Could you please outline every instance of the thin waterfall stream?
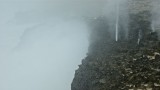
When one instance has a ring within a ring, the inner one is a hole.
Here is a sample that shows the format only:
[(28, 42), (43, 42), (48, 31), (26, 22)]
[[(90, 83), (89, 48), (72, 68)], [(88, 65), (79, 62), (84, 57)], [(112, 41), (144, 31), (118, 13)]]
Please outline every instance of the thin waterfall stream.
[(119, 2), (117, 0), (117, 6), (116, 10), (117, 8), (116, 13), (116, 41), (118, 41), (118, 37), (119, 29)]

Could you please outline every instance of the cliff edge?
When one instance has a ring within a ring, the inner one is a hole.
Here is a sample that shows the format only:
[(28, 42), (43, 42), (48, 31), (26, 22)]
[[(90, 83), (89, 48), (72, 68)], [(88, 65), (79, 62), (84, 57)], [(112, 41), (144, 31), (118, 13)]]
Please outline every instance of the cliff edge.
[(99, 18), (92, 22), (95, 22), (93, 26), (95, 26), (92, 32), (91, 37), (92, 39), (90, 43), (89, 51), (86, 58), (82, 60), (82, 64), (80, 65), (78, 70), (76, 70), (74, 79), (71, 86), (71, 90), (160, 90), (160, 39), (159, 41), (157, 32), (152, 32), (151, 27), (151, 19), (150, 21), (151, 16), (150, 11), (144, 10), (140, 12), (136, 13), (130, 13), (129, 32), (128, 36), (129, 35), (127, 39), (120, 39), (119, 41), (115, 41), (111, 34), (109, 32), (107, 24), (107, 20), (104, 19), (106, 18)]

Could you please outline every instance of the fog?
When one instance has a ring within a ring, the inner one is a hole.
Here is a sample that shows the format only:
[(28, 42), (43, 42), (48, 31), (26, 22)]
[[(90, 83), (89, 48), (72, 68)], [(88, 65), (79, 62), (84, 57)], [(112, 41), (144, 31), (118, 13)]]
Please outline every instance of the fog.
[[(83, 10), (86, 8), (90, 8), (95, 6), (93, 2), (89, 7), (87, 5), (81, 6), (86, 2), (81, 2), (74, 6), (74, 2), (68, 1), (43, 1), (13, 0), (6, 0), (4, 1), (0, 0), (0, 13), (1, 11), (0, 20), (0, 73), (0, 89), (3, 90), (70, 90), (70, 85), (74, 75), (74, 71), (78, 68), (77, 66), (81, 63), (81, 59), (85, 57), (88, 49), (88, 27), (86, 23), (81, 17), (89, 14), (88, 10)], [(96, 13), (91, 10), (92, 14)], [(82, 7), (84, 9), (78, 9)]]
[(160, 34), (160, 26), (159, 28), (160, 24), (160, 17), (159, 19), (160, 14), (159, 10), (160, 8), (160, 4), (159, 6), (160, 2), (159, 0), (154, 0), (153, 2), (152, 15), (152, 30), (158, 32), (159, 36)]
[[(108, 26), (108, 30), (116, 42), (123, 35), (128, 39), (128, 8), (126, 0), (0, 0), (0, 62), (0, 90), (70, 90), (72, 79), (73, 79), (75, 70), (77, 69), (79, 64), (81, 64), (81, 60), (86, 57), (86, 53), (88, 52), (90, 32), (92, 27), (90, 27), (89, 22), (93, 21), (102, 16), (106, 18)], [(152, 30), (159, 32), (159, 17), (160, 13), (158, 12), (159, 8), (159, 1), (155, 0), (153, 3), (152, 16)], [(126, 32), (122, 34), (119, 32)]]
[[(74, 76), (74, 73), (81, 61), (86, 55), (88, 51), (89, 42), (88, 40), (90, 28), (88, 25), (88, 20), (93, 19), (100, 16), (105, 16), (110, 23), (110, 29), (115, 34), (116, 22), (115, 17), (120, 14), (120, 18), (126, 16), (121, 14), (124, 12), (123, 9), (117, 14), (117, 0), (55, 0), (0, 0), (0, 54), (0, 89), (3, 90), (70, 90), (71, 83)], [(120, 0), (119, 8), (124, 8), (122, 2), (126, 0)], [(127, 23), (121, 26), (127, 27)]]

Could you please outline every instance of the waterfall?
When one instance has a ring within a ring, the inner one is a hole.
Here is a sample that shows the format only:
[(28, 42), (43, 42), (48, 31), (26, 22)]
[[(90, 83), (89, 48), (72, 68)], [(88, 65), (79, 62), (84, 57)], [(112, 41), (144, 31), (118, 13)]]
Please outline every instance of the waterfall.
[(117, 6), (116, 10), (117, 8), (116, 13), (116, 33), (115, 31), (116, 35), (115, 36), (117, 42), (118, 40), (118, 36), (119, 32), (118, 34), (119, 30), (118, 31), (119, 27), (119, 2), (117, 0)]
[(139, 46), (140, 42), (140, 38), (139, 37), (137, 43)]
[(138, 37), (137, 44), (139, 45), (142, 37), (141, 33), (142, 35), (141, 29), (138, 33)]
[(154, 23), (153, 21), (151, 27), (152, 28), (152, 32), (155, 32), (155, 28)]

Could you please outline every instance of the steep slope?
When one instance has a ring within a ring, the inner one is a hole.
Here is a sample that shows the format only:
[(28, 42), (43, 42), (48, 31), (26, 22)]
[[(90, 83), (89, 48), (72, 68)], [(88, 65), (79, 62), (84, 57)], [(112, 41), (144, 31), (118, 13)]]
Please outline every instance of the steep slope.
[[(131, 42), (110, 42), (110, 44), (107, 44), (107, 47), (105, 43), (98, 43), (96, 47), (95, 45), (96, 50), (94, 53), (89, 53), (87, 57), (82, 61), (82, 65), (80, 65), (78, 70), (76, 71), (74, 80), (73, 81), (72, 86), (72, 90), (127, 90), (131, 90), (134, 88), (138, 88), (144, 90), (160, 90), (160, 41), (151, 40), (146, 42), (141, 42), (141, 44), (136, 46), (131, 44), (129, 43)], [(147, 88), (153, 88), (151, 89), (145, 89)], [(97, 46), (100, 48), (96, 48)], [(139, 89), (134, 89), (137, 90)]]
[(70, 90), (160, 90), (160, 40), (158, 40), (158, 36), (157, 32), (152, 32), (151, 27), (151, 16), (150, 9), (148, 9), (148, 4), (144, 4), (150, 0), (146, 0), (146, 2), (141, 2), (144, 6), (141, 10), (137, 11), (134, 10), (129, 13), (130, 20), (129, 23), (129, 35), (128, 39), (124, 40), (120, 40), (116, 42), (110, 33), (107, 24), (107, 20), (104, 18), (100, 18), (94, 21), (96, 24), (92, 32), (91, 37), (92, 38), (90, 44), (88, 55), (85, 59), (82, 60), (82, 64), (78, 66), (80, 67), (79, 68), (75, 73), (75, 77), (73, 80), (72, 85), (72, 89)]

